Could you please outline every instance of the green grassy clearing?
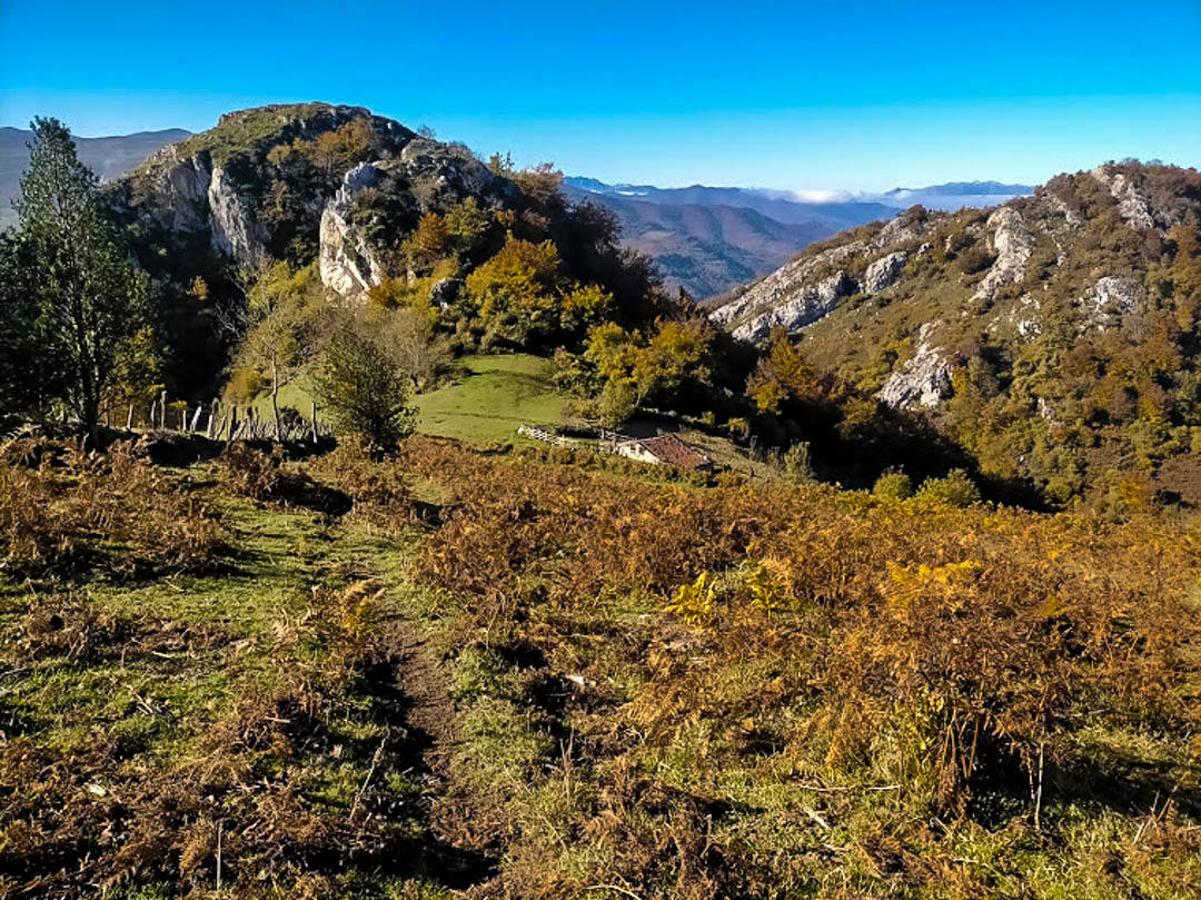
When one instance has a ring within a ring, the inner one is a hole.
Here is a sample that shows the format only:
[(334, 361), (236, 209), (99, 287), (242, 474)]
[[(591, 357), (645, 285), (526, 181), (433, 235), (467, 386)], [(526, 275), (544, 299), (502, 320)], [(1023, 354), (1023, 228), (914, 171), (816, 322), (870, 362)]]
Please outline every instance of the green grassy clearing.
[[(528, 354), (470, 355), (458, 360), (458, 370), (448, 384), (414, 398), (418, 413), (417, 430), (421, 433), (454, 438), (476, 444), (494, 443), (519, 440), (515, 430), (523, 423), (557, 426), (565, 415), (565, 399), (556, 393), (550, 382), (552, 367), (548, 360)], [(313, 400), (310, 378), (302, 376), (280, 389), (280, 404), (284, 407), (293, 407), (308, 417)], [(270, 397), (260, 397), (252, 404), (259, 416), (269, 419), (272, 415)]]
[(517, 441), (516, 429), (523, 423), (556, 425), (564, 418), (565, 400), (555, 392), (550, 382), (551, 362), (525, 353), (499, 356), (479, 355), (464, 357), (461, 362), (465, 374), (450, 384), (416, 398), (419, 413), (418, 431), (434, 435), (451, 437), (473, 443)]

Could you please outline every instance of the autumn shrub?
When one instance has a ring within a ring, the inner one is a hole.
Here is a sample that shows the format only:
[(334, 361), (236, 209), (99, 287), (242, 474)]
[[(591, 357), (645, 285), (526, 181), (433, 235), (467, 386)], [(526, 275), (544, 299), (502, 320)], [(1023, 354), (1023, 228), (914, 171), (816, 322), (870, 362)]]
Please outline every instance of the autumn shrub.
[(967, 473), (961, 469), (954, 469), (942, 477), (930, 478), (926, 479), (914, 495), (917, 500), (940, 503), (961, 508), (979, 502), (981, 498), (979, 488)]
[(898, 471), (885, 471), (876, 481), (872, 489), (873, 496), (888, 500), (901, 500), (908, 499), (913, 493), (912, 481), (906, 473)]
[(3, 564), (10, 569), (62, 574), (73, 571), (85, 564), (98, 563), (115, 576), (133, 576), (171, 570), (197, 570), (213, 564), (225, 544), (216, 514), (199, 498), (174, 484), (162, 471), (134, 457), (128, 444), (119, 444), (105, 454), (90, 454), (69, 448), (58, 467), (45, 461), (36, 469), (0, 463), (0, 547), (4, 551)]
[[(793, 796), (788, 772), (812, 785), (874, 857), (886, 861), (901, 851), (881, 831), (916, 841), (896, 884), (944, 885), (955, 851), (919, 824), (935, 819), (968, 829), (1048, 829), (1071, 803), (1125, 803), (1145, 788), (1131, 774), (1139, 763), (1104, 763), (1113, 749), (1093, 735), (1156, 734), (1163, 753), (1185, 752), (1201, 714), (1190, 692), (1201, 635), (1186, 599), (1196, 586), (1201, 535), (1149, 516), (1119, 526), (1073, 515), (1047, 516), (980, 505), (969, 477), (955, 472), (908, 500), (900, 477), (885, 481), (875, 496), (814, 485), (743, 484), (705, 489), (589, 472), (540, 459), (477, 455), (448, 442), (412, 439), (399, 460), (415, 476), (436, 478), (452, 499), (446, 525), (424, 537), (414, 571), (423, 580), (464, 599), (460, 633), (496, 642), (531, 641), (546, 655), (545, 674), (580, 671), (580, 700), (571, 726), (587, 781), (555, 806), (554, 829), (578, 837), (612, 867), (592, 874), (646, 887), (671, 874), (679, 894), (801, 887), (829, 867), (830, 860), (781, 862), (778, 842), (798, 835), (794, 805), (730, 817), (727, 798)], [(563, 859), (542, 829), (511, 824), (541, 814), (508, 791), (500, 800), (509, 887), (519, 894), (579, 886), (554, 866)], [(498, 656), (481, 650), (464, 656), (464, 697), (495, 696)], [(1182, 759), (1171, 776), (1194, 804), (1201, 787)], [(567, 789), (560, 780), (529, 776), (526, 789), (541, 797)], [(626, 620), (605, 610), (654, 610), (648, 619)], [(748, 846), (745, 829), (767, 829), (764, 846)], [(964, 889), (970, 895), (988, 884), (972, 875)], [(1149, 782), (1169, 791), (1167, 772)], [(820, 811), (808, 826), (824, 834)]]

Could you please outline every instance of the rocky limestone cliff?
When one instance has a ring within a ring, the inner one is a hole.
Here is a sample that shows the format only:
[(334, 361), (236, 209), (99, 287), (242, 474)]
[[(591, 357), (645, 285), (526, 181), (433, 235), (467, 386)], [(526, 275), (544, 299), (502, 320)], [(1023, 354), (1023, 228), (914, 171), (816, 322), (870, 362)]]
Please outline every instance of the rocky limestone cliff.
[(382, 180), (383, 173), (378, 164), (362, 163), (345, 174), (342, 185), (322, 213), (320, 232), (319, 268), (322, 282), (340, 295), (349, 296), (361, 293), (380, 283), (384, 274), (384, 269), (363, 233), (350, 223), (351, 208), (354, 196), (365, 189), (372, 188)]
[(225, 169), (218, 167), (213, 170), (207, 193), (210, 214), (209, 222), (212, 249), (236, 261), (239, 265), (252, 267), (257, 265), (267, 257), (265, 228), (257, 222), (248, 202), (241, 194), (235, 182), (227, 176)]
[(932, 408), (952, 394), (951, 369), (943, 352), (930, 343), (931, 334), (942, 322), (925, 323), (921, 328), (913, 356), (892, 373), (884, 387), (877, 394), (878, 398), (888, 406), (899, 409)]

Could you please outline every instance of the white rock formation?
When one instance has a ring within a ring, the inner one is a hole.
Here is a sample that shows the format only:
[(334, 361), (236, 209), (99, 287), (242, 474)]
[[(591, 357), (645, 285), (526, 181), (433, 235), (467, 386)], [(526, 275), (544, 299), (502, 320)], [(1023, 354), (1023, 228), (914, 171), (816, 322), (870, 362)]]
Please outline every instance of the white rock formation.
[(941, 323), (935, 321), (924, 324), (920, 329), (914, 355), (899, 369), (895, 370), (877, 396), (886, 405), (900, 409), (918, 407), (933, 408), (952, 394), (952, 384), (949, 365), (939, 349), (929, 345), (930, 332)]
[(991, 245), (996, 256), (994, 263), (979, 285), (972, 299), (992, 299), (1000, 287), (1020, 282), (1024, 279), (1026, 265), (1034, 249), (1034, 240), (1024, 221), (1021, 213), (1011, 206), (1002, 206), (995, 210), (987, 219), (987, 227), (992, 230)]
[[(789, 262), (779, 269), (747, 288), (740, 296), (710, 313), (710, 319), (716, 324), (728, 327), (737, 323), (739, 328), (760, 331), (753, 326), (756, 320), (771, 315), (775, 306), (789, 303), (816, 287), (820, 272), (862, 251), (865, 245), (859, 240), (821, 252), (810, 257), (800, 257)], [(764, 335), (771, 333), (769, 325)]]
[(1083, 315), (1083, 329), (1092, 328), (1101, 331), (1118, 326), (1123, 316), (1134, 311), (1143, 299), (1144, 293), (1141, 283), (1130, 276), (1104, 276), (1082, 297), (1077, 300), (1077, 305)]
[(355, 194), (376, 184), (383, 173), (376, 163), (361, 163), (346, 173), (341, 186), (323, 210), (319, 233), (319, 269), (322, 282), (340, 295), (348, 297), (363, 293), (381, 282), (384, 276), (384, 270), (375, 253), (363, 236), (349, 221), (351, 205)]
[(1141, 195), (1125, 175), (1119, 172), (1113, 172), (1105, 166), (1099, 166), (1090, 173), (1108, 188), (1111, 195), (1118, 203), (1119, 214), (1132, 228), (1141, 229), (1153, 228), (1157, 224), (1146, 199)]
[(843, 270), (839, 271), (814, 285), (806, 286), (790, 295), (788, 299), (734, 329), (732, 334), (737, 339), (758, 343), (767, 339), (774, 328), (781, 326), (790, 331), (801, 328), (821, 318), (840, 304), (843, 299), (855, 293), (859, 287), (858, 282)]
[(914, 240), (926, 232), (934, 225), (930, 219), (917, 219), (902, 213), (889, 221), (875, 236), (870, 243), (873, 249), (883, 249), (901, 243)]
[(236, 260), (243, 265), (256, 265), (267, 256), (264, 231), (251, 214), (245, 201), (226, 178), (223, 168), (217, 167), (213, 170), (207, 193), (210, 210), (211, 244), (214, 249)]
[(908, 257), (904, 251), (895, 251), (874, 261), (867, 267), (863, 279), (863, 289), (865, 293), (877, 293), (891, 286), (900, 276)]
[(178, 231), (195, 231), (204, 228), (208, 222), (205, 207), (212, 174), (204, 160), (198, 157), (180, 158), (174, 144), (162, 150), (162, 158), (172, 162), (157, 169), (154, 186), (161, 201), (157, 217), (164, 226)]

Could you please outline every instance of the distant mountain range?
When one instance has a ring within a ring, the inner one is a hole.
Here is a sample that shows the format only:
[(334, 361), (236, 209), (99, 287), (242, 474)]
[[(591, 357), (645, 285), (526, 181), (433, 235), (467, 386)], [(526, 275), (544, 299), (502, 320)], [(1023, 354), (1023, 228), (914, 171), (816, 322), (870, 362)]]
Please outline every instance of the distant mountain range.
[[(656, 262), (669, 287), (682, 287), (699, 299), (718, 295), (778, 268), (805, 247), (845, 229), (895, 215), (896, 210), (918, 204), (940, 210), (956, 210), (966, 206), (990, 206), (1032, 192), (1029, 186), (991, 182), (958, 182), (915, 189), (899, 188), (877, 195), (842, 192), (797, 193), (753, 188), (696, 186), (666, 189), (651, 185), (610, 184), (588, 177), (567, 177), (565, 187), (572, 199), (596, 201), (612, 210), (620, 220), (626, 245), (645, 253)], [(80, 157), (104, 181), (128, 172), (161, 147), (188, 137), (191, 133), (180, 128), (118, 136), (75, 139)], [(28, 162), (30, 131), (5, 126), (0, 129), (0, 229), (16, 221), (12, 200), (19, 194), (19, 180)]]
[(880, 194), (853, 194), (849, 192), (792, 192), (752, 188), (695, 186), (666, 189), (651, 185), (610, 184), (588, 177), (567, 177), (567, 191), (577, 199), (590, 199), (611, 209), (621, 221), (626, 244), (653, 257), (670, 286), (682, 286), (699, 299), (718, 295), (778, 267), (806, 246), (851, 227), (894, 216), (898, 210), (919, 204), (935, 210), (956, 210), (966, 207), (992, 206), (1033, 192), (1029, 186), (991, 182), (958, 182), (915, 189), (899, 188)]
[[(190, 132), (180, 129), (167, 129), (126, 135), (89, 138), (75, 137), (79, 158), (103, 180), (113, 179), (129, 171), (161, 147), (188, 137)], [(17, 221), (11, 202), (19, 195), (20, 179), (28, 163), (29, 154), (27, 145), (33, 135), (30, 131), (11, 127), (0, 127), (0, 229)]]

